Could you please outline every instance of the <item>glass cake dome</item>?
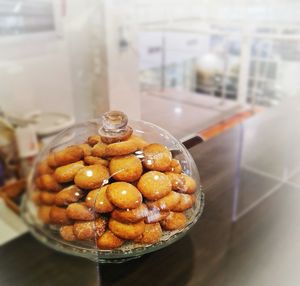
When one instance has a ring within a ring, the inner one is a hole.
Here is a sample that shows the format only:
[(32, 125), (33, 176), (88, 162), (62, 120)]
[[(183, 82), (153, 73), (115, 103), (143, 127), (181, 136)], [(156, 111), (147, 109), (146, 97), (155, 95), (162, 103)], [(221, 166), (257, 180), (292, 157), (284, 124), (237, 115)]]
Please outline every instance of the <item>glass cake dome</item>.
[(167, 131), (153, 124), (143, 121), (128, 120), (126, 115), (119, 111), (111, 111), (104, 114), (101, 119), (92, 120), (66, 129), (56, 136), (40, 153), (36, 159), (28, 181), (28, 190), (22, 201), (22, 216), (34, 236), (43, 243), (59, 251), (78, 256), (84, 257), (97, 262), (120, 262), (139, 257), (144, 254), (158, 250), (178, 240), (194, 225), (202, 213), (204, 202), (199, 176), (195, 163), (186, 148)]

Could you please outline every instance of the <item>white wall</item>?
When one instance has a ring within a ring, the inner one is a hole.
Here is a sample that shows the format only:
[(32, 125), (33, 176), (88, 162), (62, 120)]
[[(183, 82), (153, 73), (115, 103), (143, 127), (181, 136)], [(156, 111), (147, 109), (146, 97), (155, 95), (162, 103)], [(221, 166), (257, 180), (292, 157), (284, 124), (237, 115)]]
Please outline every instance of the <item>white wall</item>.
[(109, 99), (109, 110), (120, 110), (124, 112), (132, 119), (141, 119), (141, 102), (139, 90), (139, 75), (138, 66), (139, 56), (137, 32), (136, 17), (132, 8), (135, 1), (128, 0), (124, 1), (114, 0), (104, 0), (103, 11), (104, 27), (102, 38), (102, 61), (104, 64), (101, 71), (102, 81), (101, 87), (102, 89), (102, 94), (106, 95)]
[(72, 95), (68, 57), (65, 42), (54, 37), (39, 40), (38, 37), (27, 41), (26, 35), (22, 41), (12, 41), (9, 43), (2, 43), (6, 40), (0, 40), (0, 105), (5, 111), (14, 113), (23, 114), (33, 110), (52, 111), (58, 111), (73, 114), (73, 108)]
[[(52, 0), (56, 13), (56, 22), (61, 25), (58, 33), (43, 33), (39, 35), (29, 36), (25, 35), (7, 39), (0, 38), (0, 106), (7, 112), (23, 114), (36, 109), (47, 111), (60, 111), (75, 115), (77, 121), (83, 121), (97, 116), (110, 109), (120, 109), (124, 111), (132, 118), (140, 118), (140, 107), (138, 85), (138, 51), (135, 33), (136, 26), (131, 25), (126, 4), (122, 5), (117, 1), (105, 0), (66, 0), (63, 8), (61, 1)], [(126, 37), (129, 43), (128, 49), (119, 50), (119, 29), (126, 25)]]
[[(80, 121), (99, 116), (104, 112), (111, 110), (122, 110), (131, 118), (140, 118), (140, 104), (138, 74), (138, 52), (136, 32), (137, 26), (133, 26), (131, 11), (128, 7), (132, 7), (130, 1), (123, 2), (111, 0), (67, 0), (67, 13), (64, 22), (64, 29), (68, 43), (68, 47), (70, 54), (70, 66), (72, 77), (74, 102), (76, 118)], [(126, 48), (120, 49), (120, 28), (125, 26), (123, 37), (129, 43)]]
[[(21, 116), (29, 112), (34, 110), (63, 112), (72, 115), (74, 112), (69, 57), (65, 36), (61, 31), (61, 23), (62, 17), (61, 2), (56, 0), (52, 0), (52, 6), (47, 12), (50, 18), (52, 13), (55, 24), (55, 29), (39, 33), (10, 35), (6, 36), (0, 35), (0, 106), (7, 112), (16, 114)], [(33, 17), (30, 21), (34, 21)], [(38, 16), (35, 21), (38, 21)]]

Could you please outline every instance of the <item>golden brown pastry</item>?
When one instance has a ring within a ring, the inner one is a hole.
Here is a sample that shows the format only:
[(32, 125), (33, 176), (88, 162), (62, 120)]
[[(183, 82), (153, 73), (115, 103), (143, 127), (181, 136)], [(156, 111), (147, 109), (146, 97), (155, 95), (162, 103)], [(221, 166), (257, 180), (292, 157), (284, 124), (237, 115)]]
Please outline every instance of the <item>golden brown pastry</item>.
[(70, 203), (74, 203), (80, 200), (85, 194), (85, 192), (83, 191), (75, 185), (71, 185), (71, 186), (65, 188), (56, 194), (54, 203), (58, 206), (66, 206), (70, 204)]
[(47, 164), (48, 164), (50, 168), (56, 168), (55, 156), (54, 152), (53, 152), (49, 154), (47, 160)]
[(157, 208), (150, 208), (152, 209), (148, 209), (148, 213), (146, 219), (145, 217), (145, 222), (146, 224), (155, 223), (160, 221), (164, 219), (169, 215), (170, 211), (166, 210), (161, 210)]
[(155, 207), (161, 210), (171, 210), (179, 203), (180, 199), (180, 194), (176, 192), (172, 191), (169, 194), (162, 198), (156, 201), (151, 201), (147, 202), (147, 206), (151, 209), (151, 208)]
[(170, 212), (170, 214), (163, 220), (160, 223), (164, 230), (174, 230), (183, 228), (186, 225), (187, 219), (184, 213), (180, 212)]
[(168, 177), (163, 173), (155, 171), (150, 171), (142, 175), (137, 185), (139, 190), (143, 195), (143, 196), (149, 200), (157, 200), (165, 196), (171, 192), (172, 186), (170, 181)]
[(196, 190), (196, 186), (197, 188), (195, 180), (189, 176), (188, 176), (184, 174), (181, 175), (183, 176), (185, 181), (185, 185), (183, 189), (177, 191), (179, 191), (183, 193), (191, 194), (195, 192)]
[(61, 236), (64, 240), (69, 241), (73, 241), (77, 240), (77, 239), (73, 231), (73, 225), (68, 225), (66, 226), (61, 226), (59, 230)]
[(40, 192), (39, 196), (39, 200), (41, 204), (48, 205), (53, 205), (55, 200), (56, 194), (52, 192), (49, 192), (43, 191), (41, 192)]
[(171, 163), (167, 170), (166, 171), (180, 174), (182, 172), (182, 168), (180, 162), (178, 160), (174, 159), (172, 159)]
[(134, 223), (143, 220), (148, 214), (148, 209), (145, 204), (141, 204), (140, 206), (134, 209), (116, 209), (111, 213), (111, 217), (121, 222), (126, 223)]
[(44, 223), (49, 224), (50, 222), (50, 214), (51, 206), (47, 206), (43, 205), (42, 207), (41, 205), (38, 209), (37, 215), (40, 220)]
[(75, 236), (80, 240), (87, 240), (94, 239), (99, 236), (102, 236), (105, 231), (106, 225), (106, 221), (102, 218), (100, 217), (95, 220), (91, 221), (79, 221), (74, 223), (73, 229)]
[(190, 177), (184, 174), (179, 174), (171, 173), (167, 172), (166, 174), (169, 178), (172, 184), (172, 189), (182, 193), (191, 194), (195, 192), (196, 190), (196, 182)]
[(91, 165), (100, 164), (104, 166), (108, 166), (109, 162), (106, 160), (98, 157), (92, 156), (86, 156), (85, 158), (84, 156), (84, 161), (87, 165)]
[(43, 189), (43, 184), (42, 183), (41, 176), (37, 177), (36, 177), (34, 181), (37, 188), (41, 190)]
[(180, 199), (178, 204), (172, 208), (172, 211), (179, 212), (185, 211), (186, 210), (192, 207), (195, 202), (196, 197), (195, 196), (193, 193), (192, 195), (186, 194), (178, 194), (180, 195)]
[(141, 235), (144, 231), (145, 229), (145, 225), (144, 221), (142, 221), (135, 223), (127, 223), (127, 224), (119, 222), (116, 220), (110, 217), (108, 225), (110, 230), (116, 235), (121, 238), (126, 239), (134, 239)]
[(85, 221), (87, 221), (95, 219), (96, 215), (94, 211), (83, 203), (73, 203), (69, 205), (68, 206), (66, 210), (67, 216), (71, 219)]
[(50, 210), (50, 214), (49, 215), (51, 223), (56, 224), (63, 225), (67, 225), (72, 224), (72, 220), (67, 216), (67, 213), (65, 208), (58, 207), (56, 206), (52, 206)]
[(178, 191), (176, 190), (182, 189), (184, 188), (185, 180), (183, 176), (180, 175), (182, 174), (178, 174), (171, 172), (166, 172), (165, 174), (167, 175), (170, 180), (172, 185), (172, 189)]
[(143, 148), (144, 156), (143, 163), (144, 167), (150, 170), (161, 171), (166, 171), (170, 166), (172, 158), (172, 155), (168, 148), (160, 144), (150, 144)]
[(132, 135), (130, 138), (130, 140), (132, 140), (135, 144), (136, 145), (138, 150), (141, 150), (146, 146), (150, 144), (141, 137), (136, 135)]
[(118, 142), (107, 145), (106, 150), (106, 156), (110, 157), (111, 156), (118, 156), (127, 155), (133, 153), (137, 150), (137, 146), (133, 141), (129, 139), (130, 140)]
[(114, 249), (120, 247), (124, 242), (124, 240), (118, 237), (112, 232), (109, 230), (107, 230), (103, 235), (99, 237), (97, 241), (97, 245), (99, 249), (108, 250)]
[(80, 161), (73, 163), (62, 166), (57, 168), (54, 173), (54, 177), (58, 183), (65, 183), (73, 181), (74, 178), (78, 171), (84, 167), (84, 165), (83, 161)]
[(89, 145), (93, 147), (95, 145), (100, 142), (101, 142), (101, 138), (100, 135), (94, 134), (96, 135), (92, 135), (88, 137), (87, 142)]
[(128, 155), (124, 156), (116, 157), (110, 160), (109, 169), (111, 175), (115, 180), (129, 182), (133, 182), (139, 179), (142, 173), (143, 173), (143, 169), (141, 161), (134, 155)]
[(90, 145), (86, 143), (81, 144), (77, 145), (83, 150), (83, 155), (84, 157), (89, 156), (91, 155), (92, 151), (92, 149)]
[(109, 199), (112, 204), (119, 208), (124, 209), (132, 209), (136, 208), (141, 205), (142, 201), (142, 196), (138, 189), (131, 184), (124, 182), (116, 182), (109, 185), (106, 191), (107, 198)]
[(105, 166), (101, 165), (91, 165), (83, 168), (79, 170), (75, 176), (74, 181), (77, 186), (84, 189), (95, 189), (100, 187), (104, 184), (102, 183), (108, 182), (109, 177), (109, 173), (107, 168)]
[(38, 191), (33, 191), (30, 195), (31, 200), (37, 205), (41, 204), (40, 197), (40, 193), (42, 192)]
[(75, 145), (67, 147), (66, 148), (60, 151), (55, 152), (49, 155), (48, 159), (48, 163), (50, 167), (57, 167), (65, 165), (79, 161), (82, 159), (84, 153), (82, 149), (78, 146)]
[(161, 227), (159, 223), (153, 223), (151, 224), (147, 224), (145, 225), (145, 229), (142, 235), (136, 238), (134, 241), (138, 243), (147, 244), (153, 244), (159, 241), (162, 235), (162, 231)]
[(42, 162), (38, 164), (37, 169), (37, 173), (38, 175), (51, 174), (54, 172), (52, 168), (50, 168), (49, 164), (48, 166), (48, 162), (47, 160), (43, 160)]
[(97, 143), (97, 144), (93, 146), (92, 151), (92, 156), (97, 157), (102, 157), (106, 156), (106, 147), (107, 145), (101, 142)]
[(88, 207), (93, 208), (96, 212), (101, 213), (106, 213), (110, 212), (114, 210), (114, 206), (109, 200), (107, 197), (106, 192), (108, 185), (98, 189), (93, 190), (89, 192), (85, 199), (85, 202)]
[(62, 188), (62, 186), (55, 180), (54, 176), (49, 174), (45, 174), (45, 175), (40, 176), (40, 186), (39, 186), (41, 189), (50, 191), (57, 192), (61, 190)]

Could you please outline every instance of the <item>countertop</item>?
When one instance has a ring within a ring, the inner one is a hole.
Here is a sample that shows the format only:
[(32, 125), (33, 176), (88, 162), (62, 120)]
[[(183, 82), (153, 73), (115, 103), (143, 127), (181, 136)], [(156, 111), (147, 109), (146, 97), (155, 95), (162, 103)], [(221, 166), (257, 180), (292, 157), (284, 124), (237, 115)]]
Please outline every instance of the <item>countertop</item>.
[(300, 231), (299, 227), (300, 215), (300, 130), (298, 126), (300, 121), (300, 108), (299, 101), (291, 100), (278, 107), (263, 112), (206, 142), (196, 140), (189, 142), (188, 147), (197, 165), (206, 197), (204, 214), (186, 236), (174, 244), (154, 253), (146, 255), (139, 259), (121, 264), (97, 264), (87, 260), (58, 253), (39, 243), (28, 233), (0, 247), (0, 285), (65, 285), (144, 285), (176, 285), (231, 286), (300, 285), (299, 267), (300, 251)]

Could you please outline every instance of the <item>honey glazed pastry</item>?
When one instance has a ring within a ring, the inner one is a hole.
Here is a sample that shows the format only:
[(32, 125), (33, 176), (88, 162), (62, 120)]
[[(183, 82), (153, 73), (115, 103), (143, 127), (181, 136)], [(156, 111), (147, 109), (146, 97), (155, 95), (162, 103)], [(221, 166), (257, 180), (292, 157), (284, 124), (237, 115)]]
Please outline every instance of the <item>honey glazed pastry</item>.
[(86, 193), (75, 185), (71, 185), (63, 189), (55, 195), (55, 199), (54, 203), (58, 206), (67, 206), (71, 203), (74, 203), (80, 200), (85, 194)]
[(89, 156), (92, 154), (92, 149), (90, 145), (86, 143), (82, 143), (84, 144), (79, 144), (78, 147), (80, 147), (82, 149), (83, 153), (83, 155), (84, 157)]
[(138, 188), (145, 198), (149, 200), (157, 200), (165, 196), (171, 192), (172, 188), (171, 182), (168, 177), (163, 173), (156, 171), (149, 171), (142, 175), (137, 185)]
[(151, 208), (155, 207), (161, 210), (173, 210), (174, 207), (179, 203), (180, 199), (180, 194), (176, 192), (172, 191), (169, 194), (164, 197), (160, 199), (155, 201), (151, 201), (147, 202), (147, 206), (151, 209)]
[(52, 206), (50, 210), (49, 216), (50, 218), (51, 223), (61, 225), (67, 225), (72, 224), (72, 220), (68, 217), (67, 212), (65, 208), (58, 207), (56, 206)]
[(53, 205), (55, 201), (56, 195), (56, 194), (52, 192), (43, 191), (39, 193), (39, 201), (41, 204), (48, 205)]
[(149, 143), (141, 137), (136, 135), (132, 135), (130, 138), (134, 143), (136, 146), (138, 150), (143, 150), (143, 148), (147, 146), (148, 144), (149, 146)]
[(87, 143), (92, 147), (98, 143), (101, 142), (101, 138), (100, 135), (96, 134), (89, 136), (87, 140)]
[(51, 152), (48, 158), (48, 165), (53, 168), (65, 165), (76, 162), (81, 160), (84, 154), (84, 153), (81, 147), (75, 145), (67, 147), (65, 149), (52, 153)]
[(162, 231), (161, 227), (159, 223), (150, 223), (152, 224), (147, 224), (146, 223), (144, 232), (138, 237), (134, 240), (135, 242), (143, 244), (153, 244), (159, 241), (162, 235)]
[(73, 229), (73, 225), (64, 225), (66, 226), (61, 226), (59, 230), (61, 236), (64, 240), (69, 241), (73, 241), (77, 240), (77, 238), (74, 233)]
[(136, 208), (141, 205), (142, 201), (142, 196), (138, 189), (132, 185), (128, 183), (124, 182), (117, 182), (110, 184), (107, 189), (106, 194), (110, 202), (117, 207), (123, 209), (132, 209)]
[(56, 192), (57, 192), (62, 189), (62, 186), (57, 182), (52, 174), (45, 174), (41, 176), (36, 179), (39, 180), (39, 183), (37, 183), (37, 187), (40, 189), (45, 190)]
[(96, 212), (101, 213), (108, 213), (113, 211), (115, 207), (114, 206), (107, 197), (106, 193), (108, 185), (104, 186), (104, 187), (90, 191), (87, 195), (85, 199), (86, 206), (87, 206), (95, 210)]
[(68, 206), (66, 210), (67, 215), (70, 219), (77, 220), (82, 220), (86, 221), (95, 219), (96, 216), (93, 210), (85, 205), (84, 203), (73, 203), (69, 205)]
[(167, 172), (166, 174), (169, 178), (172, 184), (172, 189), (182, 193), (191, 194), (195, 192), (196, 190), (196, 182), (190, 177), (185, 174), (179, 174), (171, 173)]
[(103, 235), (99, 237), (97, 241), (97, 245), (99, 249), (107, 250), (111, 250), (119, 247), (123, 245), (124, 241), (124, 240), (116, 236), (112, 231), (108, 230), (106, 230), (106, 231)]
[(84, 157), (84, 160), (85, 164), (89, 165), (93, 165), (100, 164), (107, 167), (109, 163), (107, 160), (97, 157), (93, 156), (88, 156)]
[(50, 168), (49, 164), (48, 166), (48, 162), (47, 160), (43, 160), (42, 162), (38, 164), (37, 169), (37, 173), (38, 175), (51, 174), (54, 172), (52, 168)]
[(114, 179), (118, 181), (133, 182), (138, 180), (143, 172), (143, 169), (141, 161), (134, 155), (125, 155), (127, 156), (123, 156), (112, 158), (109, 164), (109, 170), (111, 175)]
[(180, 229), (184, 227), (186, 225), (187, 219), (184, 213), (180, 212), (170, 212), (170, 214), (163, 220), (160, 223), (163, 228), (163, 229), (171, 231), (172, 230)]
[(76, 185), (80, 188), (85, 189), (94, 189), (98, 188), (102, 186), (104, 182), (108, 181), (110, 175), (109, 174), (108, 170), (105, 166), (101, 165), (91, 165), (89, 166), (83, 167), (83, 168), (79, 170), (75, 176), (74, 181)]
[(127, 155), (135, 152), (138, 148), (134, 141), (129, 139), (129, 140), (118, 142), (107, 145), (106, 150), (104, 151), (106, 151), (105, 155), (109, 157), (112, 156), (118, 156)]
[(175, 159), (172, 159), (170, 165), (167, 169), (166, 171), (179, 174), (182, 173), (182, 169), (181, 165), (179, 161)]
[(101, 142), (100, 142), (93, 146), (93, 147), (91, 151), (91, 155), (95, 157), (102, 157), (106, 156), (106, 147), (107, 145)]
[(40, 220), (44, 223), (47, 224), (51, 223), (50, 216), (50, 214), (51, 206), (43, 205), (41, 206), (39, 206), (37, 211), (37, 215)]
[(159, 222), (163, 220), (169, 215), (170, 211), (166, 210), (161, 210), (155, 207), (151, 207), (153, 208), (148, 209), (147, 217), (145, 219), (145, 223), (148, 224)]
[(182, 212), (190, 208), (194, 205), (196, 198), (194, 194), (191, 195), (187, 194), (178, 194), (180, 195), (180, 199), (177, 205), (172, 208), (172, 211), (177, 212)]
[(106, 225), (106, 220), (100, 217), (95, 220), (91, 221), (78, 221), (74, 223), (73, 229), (74, 235), (80, 240), (90, 240), (102, 235), (105, 231)]
[(84, 167), (84, 163), (83, 161), (79, 161), (77, 162), (68, 164), (68, 165), (61, 166), (57, 168), (56, 169), (54, 173), (54, 177), (58, 183), (65, 183), (73, 181), (74, 178), (78, 171)]
[(148, 214), (148, 209), (146, 205), (145, 204), (141, 204), (140, 206), (134, 209), (116, 209), (111, 213), (111, 217), (121, 222), (128, 223), (134, 223), (143, 220)]
[(110, 217), (108, 225), (110, 230), (117, 236), (123, 239), (127, 239), (129, 240), (134, 239), (141, 235), (144, 231), (145, 229), (145, 225), (144, 221), (140, 221), (136, 223), (122, 223)]
[(150, 144), (146, 146), (145, 146), (143, 150), (144, 154), (143, 164), (145, 168), (146, 168), (150, 170), (162, 171), (166, 171), (170, 166), (172, 158), (172, 155), (168, 148), (160, 144)]

